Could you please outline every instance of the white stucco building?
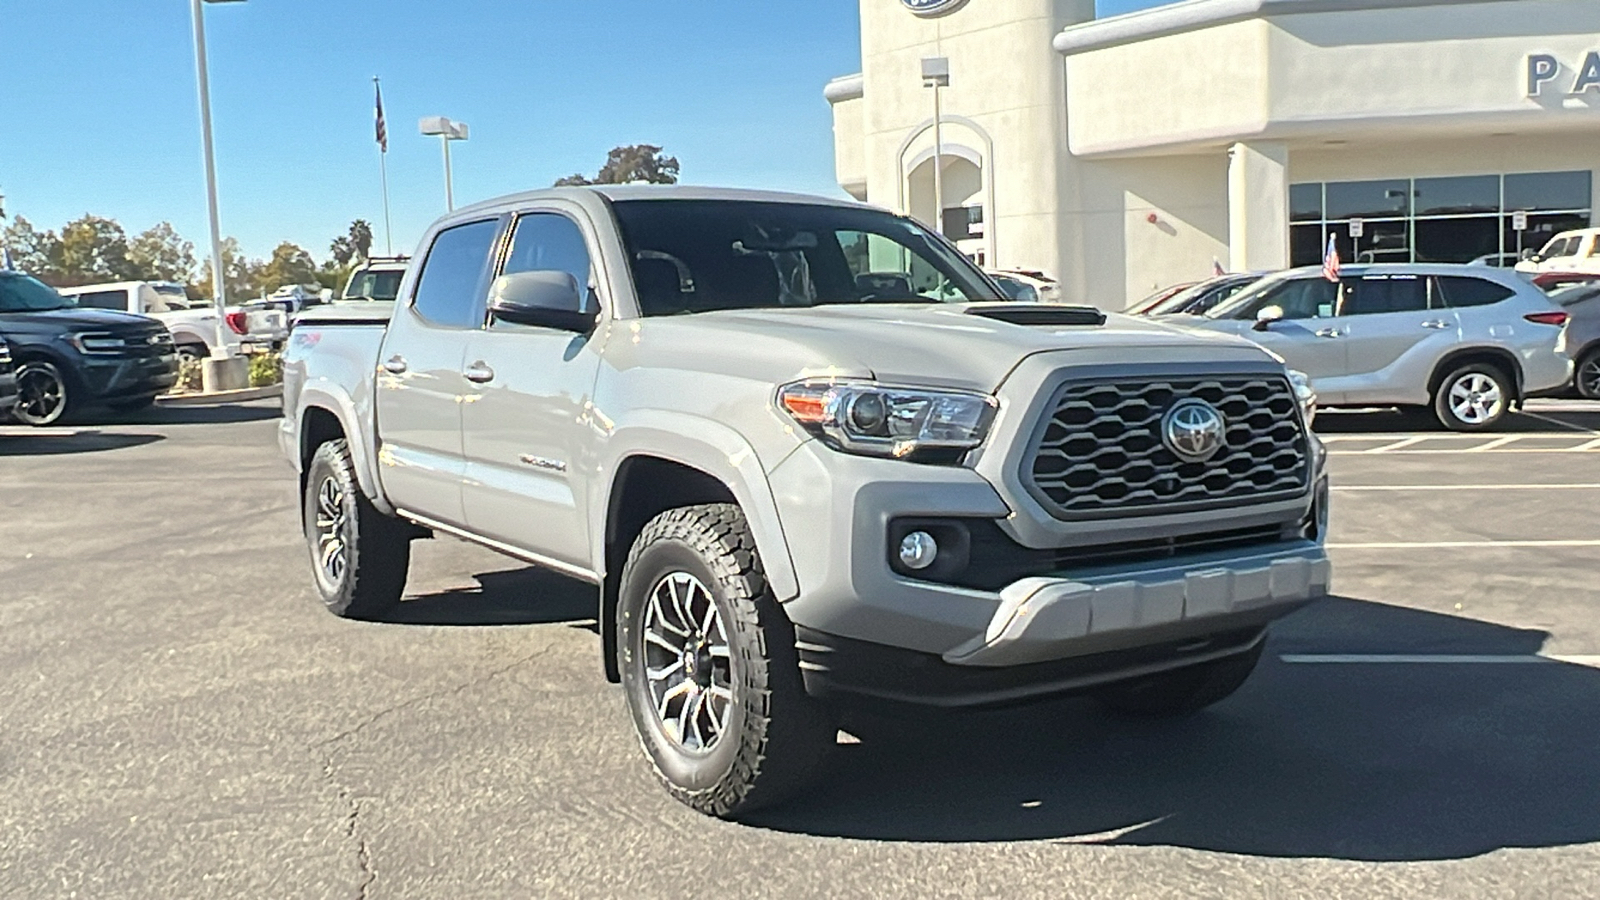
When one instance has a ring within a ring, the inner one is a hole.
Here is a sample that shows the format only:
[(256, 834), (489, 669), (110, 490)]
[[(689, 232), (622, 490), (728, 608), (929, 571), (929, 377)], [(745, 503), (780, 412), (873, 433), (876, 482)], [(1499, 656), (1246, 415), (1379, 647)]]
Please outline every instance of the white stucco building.
[[(1541, 245), (1554, 231), (1592, 224), (1600, 169), (1600, 0), (1195, 0), (1095, 21), (1093, 0), (861, 0), (862, 72), (833, 80), (824, 91), (834, 111), (838, 181), (853, 196), (934, 222), (989, 267), (1042, 269), (1062, 279), (1064, 298), (1118, 309), (1163, 285), (1206, 277), (1216, 261), (1235, 272), (1318, 262), (1330, 233), (1347, 261), (1459, 261)], [(924, 59), (948, 59), (949, 86), (924, 87)], [(935, 131), (941, 138), (943, 216), (935, 216)]]

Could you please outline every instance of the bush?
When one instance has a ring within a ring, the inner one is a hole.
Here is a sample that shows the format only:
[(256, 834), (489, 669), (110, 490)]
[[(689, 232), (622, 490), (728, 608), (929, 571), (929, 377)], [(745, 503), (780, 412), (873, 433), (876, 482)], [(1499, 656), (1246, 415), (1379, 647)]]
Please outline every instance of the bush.
[(268, 352), (251, 356), (249, 370), (249, 382), (251, 387), (264, 387), (281, 383), (282, 379), (282, 363), (281, 354), (277, 352)]
[(202, 374), (203, 364), (201, 359), (189, 359), (181, 362), (178, 371), (178, 377), (176, 382), (170, 390), (174, 393), (198, 392), (203, 390)]

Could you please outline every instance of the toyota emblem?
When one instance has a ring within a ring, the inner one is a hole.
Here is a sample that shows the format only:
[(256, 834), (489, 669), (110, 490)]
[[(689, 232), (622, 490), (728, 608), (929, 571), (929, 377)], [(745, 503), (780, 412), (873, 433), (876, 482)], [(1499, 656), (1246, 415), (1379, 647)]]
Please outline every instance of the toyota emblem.
[(1204, 462), (1216, 455), (1224, 444), (1225, 426), (1223, 417), (1219, 411), (1203, 400), (1192, 399), (1181, 402), (1172, 407), (1164, 418), (1162, 428), (1164, 444), (1184, 462)]

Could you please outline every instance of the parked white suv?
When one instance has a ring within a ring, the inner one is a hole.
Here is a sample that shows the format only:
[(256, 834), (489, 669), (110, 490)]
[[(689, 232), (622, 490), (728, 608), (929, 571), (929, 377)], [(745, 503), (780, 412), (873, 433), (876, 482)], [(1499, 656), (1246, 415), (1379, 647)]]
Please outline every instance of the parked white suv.
[[(144, 315), (160, 320), (172, 333), (180, 359), (204, 359), (214, 352), (217, 339), (215, 306), (208, 301), (190, 301), (183, 285), (174, 283), (134, 281), (63, 288), (58, 291), (81, 308), (112, 310)], [(236, 353), (256, 345), (279, 346), (287, 336), (287, 319), (280, 310), (233, 307), (228, 310), (224, 329), (230, 353)]]
[(1301, 268), (1269, 276), (1202, 318), (1184, 323), (1250, 337), (1311, 376), (1322, 406), (1431, 406), (1445, 427), (1460, 431), (1488, 430), (1528, 396), (1560, 388), (1571, 379), (1572, 361), (1556, 348), (1568, 315), (1525, 278), (1511, 272), (1480, 266), (1440, 265), (1377, 265), (1346, 267), (1339, 282), (1327, 280), (1320, 268)]

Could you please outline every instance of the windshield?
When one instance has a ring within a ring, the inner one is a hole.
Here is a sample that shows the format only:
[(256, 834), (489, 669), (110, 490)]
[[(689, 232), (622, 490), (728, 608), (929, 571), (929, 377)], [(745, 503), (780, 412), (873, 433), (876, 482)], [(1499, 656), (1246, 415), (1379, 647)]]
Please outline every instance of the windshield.
[(1165, 299), (1157, 301), (1141, 314), (1152, 316), (1173, 314), (1184, 312), (1191, 304), (1209, 289), (1210, 284), (1199, 284), (1185, 289)]
[(398, 296), (401, 282), (404, 275), (404, 271), (376, 271), (368, 270), (355, 273), (343, 294), (343, 299), (356, 299), (363, 298), (382, 301), (394, 301)]
[(726, 310), (878, 303), (924, 303), (991, 301), (1005, 299), (968, 260), (912, 220), (872, 209), (748, 201), (698, 200), (616, 201), (614, 208), (633, 272), (643, 315), (653, 316)]
[(32, 277), (13, 273), (0, 273), (0, 312), (24, 312), (47, 311), (71, 308), (75, 303)]
[(1030, 285), (1016, 279), (1003, 275), (991, 275), (992, 279), (1000, 286), (1009, 299), (1026, 302), (1038, 302), (1040, 298), (1037, 289)]
[(1285, 283), (1285, 279), (1269, 277), (1254, 283), (1243, 289), (1224, 302), (1203, 313), (1205, 317), (1213, 319), (1226, 319), (1237, 318), (1240, 311), (1248, 307), (1265, 293)]
[(1600, 287), (1592, 283), (1585, 283), (1565, 287), (1550, 294), (1550, 300), (1562, 306), (1570, 306), (1600, 296)]

